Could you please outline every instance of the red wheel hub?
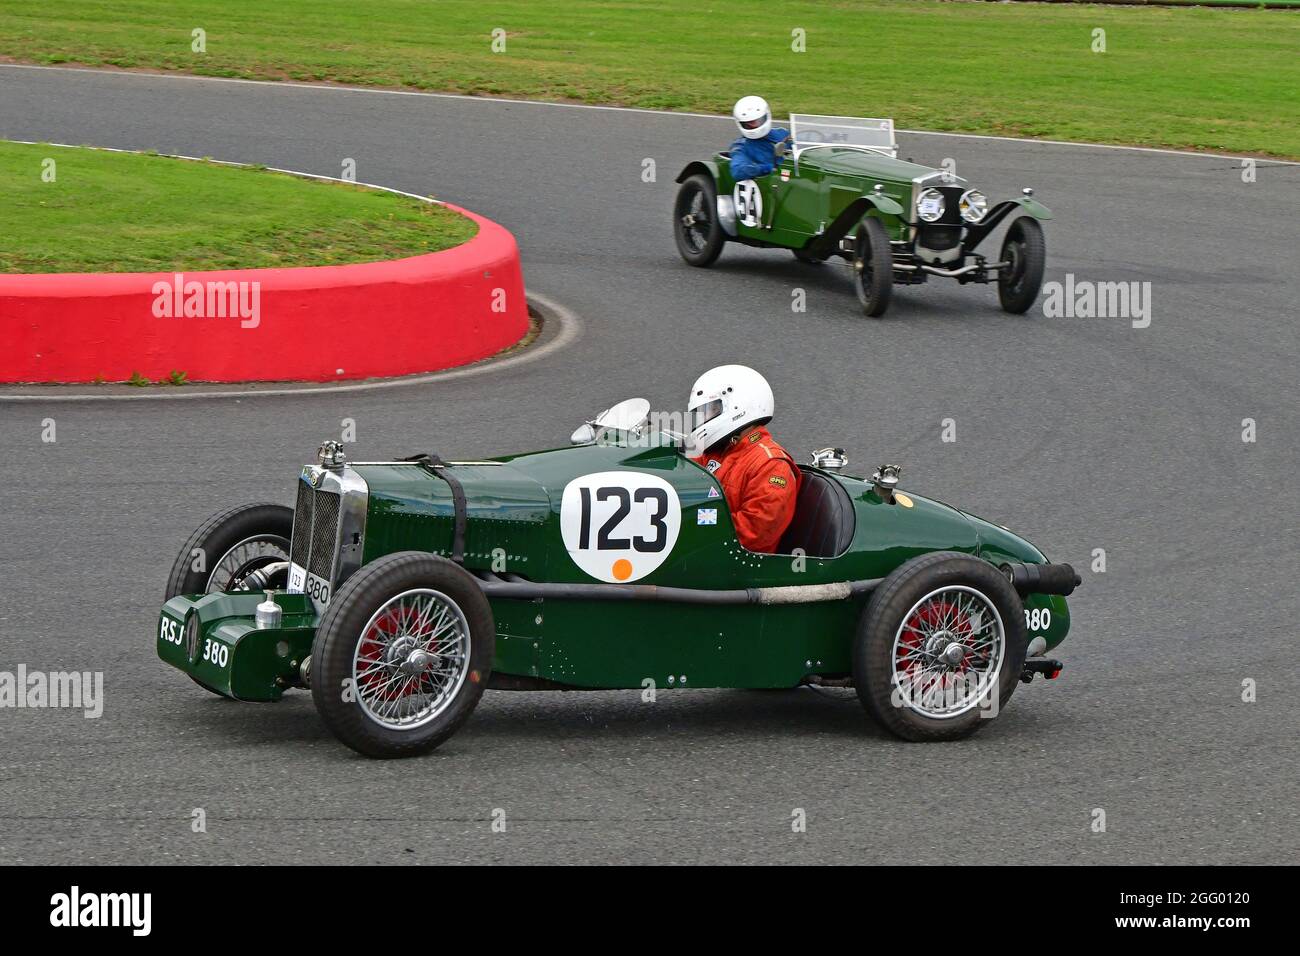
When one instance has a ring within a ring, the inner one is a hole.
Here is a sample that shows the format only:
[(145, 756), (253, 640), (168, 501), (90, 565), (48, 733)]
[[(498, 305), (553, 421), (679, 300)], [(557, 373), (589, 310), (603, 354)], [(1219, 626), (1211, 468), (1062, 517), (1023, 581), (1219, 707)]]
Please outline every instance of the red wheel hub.
[[(366, 661), (367, 671), (357, 679), (368, 690), (375, 689), (379, 698), (390, 701), (402, 697), (411, 680), (394, 680), (390, 670), (378, 668), (377, 663), (385, 660), (392, 641), (385, 641), (383, 635), (407, 634), (415, 625), (416, 612), (414, 608), (399, 606), (388, 610), (374, 622), (361, 639), (357, 654), (358, 659)], [(382, 691), (377, 689), (383, 685)]]
[[(920, 654), (926, 650), (927, 636), (946, 631), (954, 642), (967, 645), (972, 635), (970, 616), (955, 603), (942, 598), (937, 598), (916, 609), (904, 624), (904, 632), (898, 643), (895, 666), (896, 671), (903, 672), (910, 678), (918, 676), (922, 663)], [(958, 672), (964, 672), (968, 669), (970, 653), (967, 649), (960, 663), (952, 669)]]

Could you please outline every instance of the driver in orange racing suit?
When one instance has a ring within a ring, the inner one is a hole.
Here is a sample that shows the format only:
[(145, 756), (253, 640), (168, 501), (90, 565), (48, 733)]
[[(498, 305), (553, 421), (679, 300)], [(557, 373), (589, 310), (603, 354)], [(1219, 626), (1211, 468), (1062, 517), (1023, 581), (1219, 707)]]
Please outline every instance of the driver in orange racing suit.
[(801, 476), (791, 456), (773, 438), (765, 426), (773, 417), (774, 401), (772, 390), (762, 375), (747, 366), (727, 365), (708, 370), (693, 384), (688, 406), (691, 430), (688, 439), (691, 450), (702, 453), (692, 459), (710, 471), (720, 482), (740, 544), (752, 552), (773, 553), (793, 518)]

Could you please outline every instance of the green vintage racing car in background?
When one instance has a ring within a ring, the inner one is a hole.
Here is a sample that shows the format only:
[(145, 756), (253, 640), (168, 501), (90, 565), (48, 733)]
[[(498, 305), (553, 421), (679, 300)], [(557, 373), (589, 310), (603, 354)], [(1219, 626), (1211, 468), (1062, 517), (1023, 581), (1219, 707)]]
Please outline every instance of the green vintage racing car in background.
[(803, 684), (854, 687), (866, 710), (891, 732), (911, 741), (965, 737), (999, 712), (1019, 682), (1059, 673), (1061, 664), (1044, 656), (1064, 639), (1070, 624), (1066, 598), (1080, 580), (1069, 565), (1049, 563), (1038, 549), (1007, 529), (898, 487), (898, 467), (883, 466), (868, 480), (845, 475), (842, 452), (824, 448), (803, 471), (795, 516), (776, 554), (749, 553), (739, 545), (718, 481), (684, 454), (680, 436), (650, 427), (645, 400), (634, 399), (609, 409), (578, 430), (570, 447), (478, 461), (444, 461), (430, 454), (390, 461), (348, 462), (338, 442), (326, 442), (297, 478), (296, 507), (256, 503), (227, 510), (204, 523), (183, 546), (169, 577), (155, 641), (160, 657), (212, 692), (243, 701), (274, 701), (290, 688), (309, 688), (322, 719), (339, 739), (363, 754), (390, 758), (429, 751), (466, 720), (485, 689), (791, 688)]
[[(1032, 306), (1041, 288), (1046, 260), (1045, 241), (1039, 221), (1053, 218), (1027, 187), (1021, 196), (994, 204), (950, 169), (937, 169), (898, 159), (892, 120), (793, 114), (789, 147), (774, 173), (755, 179), (733, 180), (728, 151), (687, 165), (675, 180), (680, 184), (673, 210), (674, 237), (681, 256), (693, 266), (712, 265), (728, 241), (763, 248), (787, 248), (803, 261), (820, 262), (836, 255), (850, 262), (852, 281), (864, 312), (873, 318), (885, 314), (895, 285), (922, 284), (932, 277), (954, 278), (960, 283), (996, 283), (1002, 309), (1022, 314)], [(1005, 220), (1010, 221), (996, 258), (990, 259), (976, 248)]]

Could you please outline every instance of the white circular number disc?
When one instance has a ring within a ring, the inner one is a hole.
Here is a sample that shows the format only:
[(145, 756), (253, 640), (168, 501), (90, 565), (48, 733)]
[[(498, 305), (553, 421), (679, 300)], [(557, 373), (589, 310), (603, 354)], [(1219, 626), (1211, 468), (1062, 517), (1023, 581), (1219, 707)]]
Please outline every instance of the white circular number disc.
[(753, 180), (744, 180), (736, 183), (733, 193), (733, 199), (737, 217), (742, 224), (751, 227), (757, 227), (761, 224), (763, 207), (762, 193), (757, 183)]
[(681, 509), (677, 493), (669, 482), (658, 476), (634, 472), (603, 472), (582, 476), (569, 482), (564, 490), (561, 503), (561, 533), (566, 548), (573, 561), (587, 574), (603, 582), (624, 583), (640, 579), (651, 573), (665, 561), (674, 547), (680, 529)]

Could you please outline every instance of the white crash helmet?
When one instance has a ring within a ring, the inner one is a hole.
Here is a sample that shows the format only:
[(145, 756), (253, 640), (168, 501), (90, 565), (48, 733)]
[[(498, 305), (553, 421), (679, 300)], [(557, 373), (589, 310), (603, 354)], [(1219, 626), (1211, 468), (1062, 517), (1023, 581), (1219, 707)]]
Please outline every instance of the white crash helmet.
[(771, 129), (772, 122), (769, 106), (766, 100), (761, 97), (751, 95), (739, 99), (733, 109), (733, 117), (742, 135), (750, 139), (760, 139), (767, 136)]
[(700, 376), (692, 387), (687, 408), (689, 433), (687, 437), (688, 453), (697, 457), (736, 431), (748, 425), (770, 421), (774, 411), (774, 397), (770, 385), (760, 373), (744, 365), (725, 365), (711, 369)]

